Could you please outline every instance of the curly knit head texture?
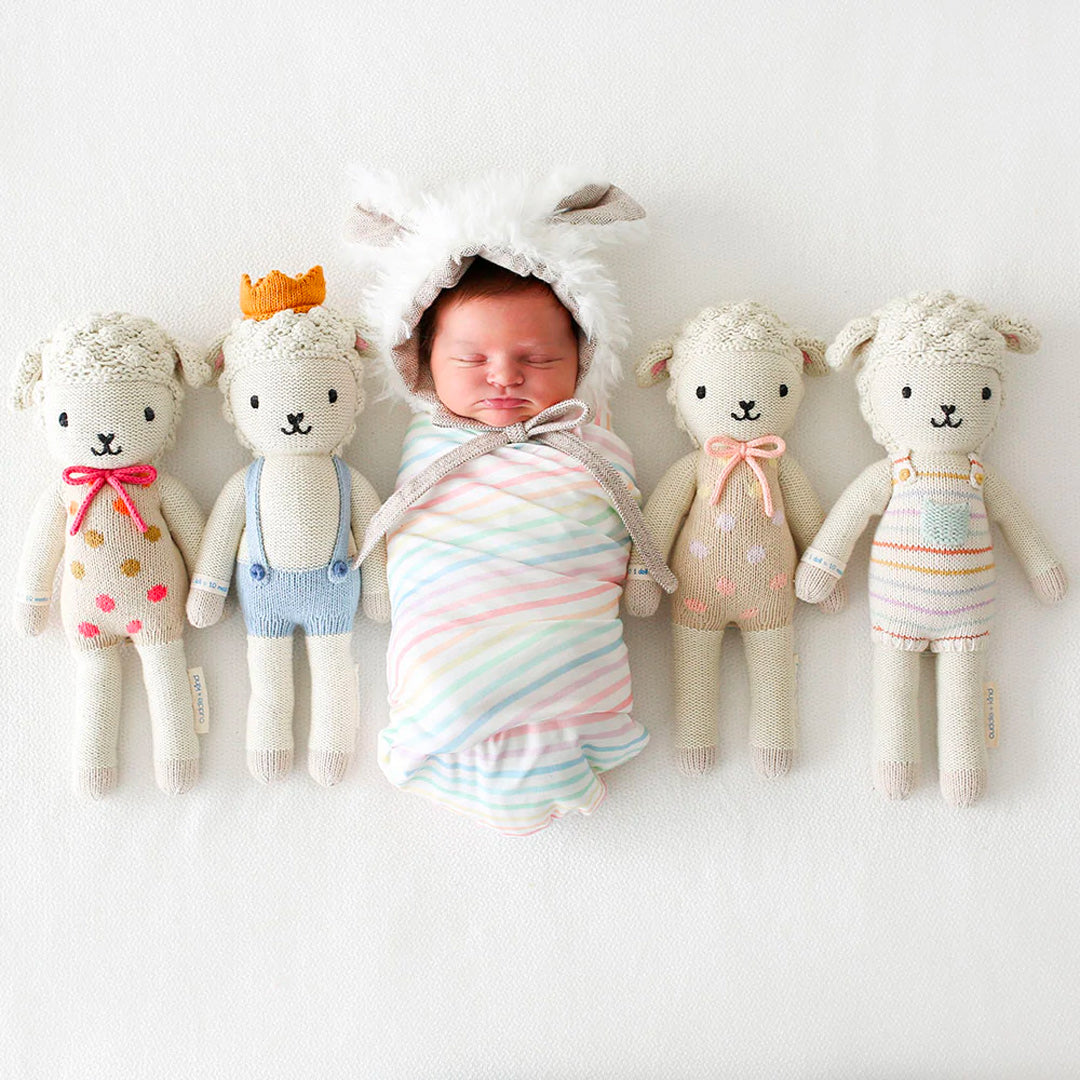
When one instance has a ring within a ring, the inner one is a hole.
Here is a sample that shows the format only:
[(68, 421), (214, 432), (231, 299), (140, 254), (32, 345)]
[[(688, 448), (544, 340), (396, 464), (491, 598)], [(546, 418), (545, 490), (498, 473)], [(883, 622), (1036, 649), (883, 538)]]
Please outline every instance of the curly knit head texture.
[(415, 331), (422, 316), (442, 290), (455, 285), (477, 256), (525, 276), (534, 276), (548, 283), (574, 319), (580, 331), (579, 387), (603, 403), (621, 373), (618, 355), (628, 339), (628, 326), (615, 285), (594, 253), (600, 242), (620, 239), (638, 230), (645, 211), (624, 192), (610, 184), (555, 174), (537, 182), (520, 175), (490, 174), (472, 182), (450, 185), (435, 193), (414, 193), (389, 174), (359, 174), (347, 233), (365, 262), (375, 261), (376, 279), (366, 298), (394, 367), (385, 374), (393, 392), (421, 408), (437, 404), (429, 373), (421, 368)]
[(853, 361), (859, 365), (856, 381), (863, 413), (876, 441), (890, 449), (905, 448), (895, 442), (886, 418), (876, 414), (871, 402), (872, 388), (879, 372), (887, 367), (907, 369), (914, 373), (950, 369), (954, 383), (982, 383), (978, 368), (990, 369), (1003, 379), (1007, 368), (1006, 357), (1008, 352), (1033, 353), (1040, 345), (1040, 333), (1027, 321), (992, 312), (978, 301), (946, 291), (913, 294), (892, 301), (871, 315), (850, 320), (826, 352), (827, 363), (835, 370)]

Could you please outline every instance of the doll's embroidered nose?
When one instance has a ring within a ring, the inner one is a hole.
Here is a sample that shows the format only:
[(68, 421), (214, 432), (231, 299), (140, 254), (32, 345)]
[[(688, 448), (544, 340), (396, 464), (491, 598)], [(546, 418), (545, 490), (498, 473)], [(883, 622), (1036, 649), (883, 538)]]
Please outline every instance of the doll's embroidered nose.
[(288, 435), (299, 434), (306, 435), (312, 430), (310, 423), (306, 430), (300, 426), (305, 414), (302, 412), (295, 414), (287, 414), (287, 419), (290, 425), (290, 429), (281, 428), (282, 433)]
[(103, 432), (96, 435), (102, 446), (101, 450), (91, 446), (91, 451), (95, 456), (116, 455), (122, 453), (122, 447), (112, 448), (111, 444), (115, 438), (115, 433), (104, 434)]
[(963, 422), (962, 418), (953, 421), (952, 416), (956, 409), (956, 404), (949, 405), (943, 404), (940, 407), (945, 415), (943, 420), (938, 421), (931, 417), (931, 425), (937, 428), (945, 427), (956, 428), (960, 426)]
[(738, 420), (755, 420), (760, 418), (760, 413), (753, 415), (750, 414), (753, 409), (756, 401), (752, 399), (748, 401), (740, 400), (738, 403), (742, 412), (742, 416), (733, 412), (730, 414), (733, 419)]

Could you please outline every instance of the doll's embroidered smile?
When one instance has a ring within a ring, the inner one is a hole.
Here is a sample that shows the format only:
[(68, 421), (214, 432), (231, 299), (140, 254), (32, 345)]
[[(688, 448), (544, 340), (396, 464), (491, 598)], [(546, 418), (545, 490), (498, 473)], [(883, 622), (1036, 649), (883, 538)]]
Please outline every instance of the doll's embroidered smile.
[(123, 448), (119, 446), (112, 448), (111, 444), (115, 437), (114, 433), (106, 435), (98, 432), (97, 438), (102, 442), (102, 449), (98, 449), (92, 446), (91, 453), (96, 456), (115, 456), (123, 453)]
[(740, 400), (738, 404), (743, 411), (743, 415), (739, 415), (733, 412), (729, 415), (736, 421), (753, 421), (759, 419), (761, 415), (759, 411), (757, 414), (751, 415), (751, 411), (755, 404), (755, 400), (745, 401)]
[(287, 429), (283, 427), (280, 429), (283, 434), (288, 435), (300, 434), (305, 435), (311, 432), (312, 427), (309, 423), (307, 429), (300, 426), (305, 414), (302, 412), (296, 414), (287, 414), (287, 419), (291, 427)]
[(942, 405), (940, 406), (946, 417), (940, 422), (931, 417), (931, 423), (932, 427), (939, 428), (947, 427), (950, 428), (958, 428), (963, 422), (963, 418), (953, 421), (952, 416), (956, 409), (955, 405)]

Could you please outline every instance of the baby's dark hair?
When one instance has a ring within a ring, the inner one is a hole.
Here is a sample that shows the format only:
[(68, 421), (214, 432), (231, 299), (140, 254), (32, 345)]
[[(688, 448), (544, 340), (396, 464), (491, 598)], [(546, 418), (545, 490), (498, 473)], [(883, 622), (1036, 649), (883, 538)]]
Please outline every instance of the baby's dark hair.
[(423, 314), (418, 324), (416, 332), (419, 358), (422, 365), (429, 363), (438, 320), (438, 314), (442, 307), (448, 304), (456, 304), (467, 300), (507, 295), (535, 290), (546, 290), (554, 297), (554, 291), (549, 284), (534, 276), (523, 276), (477, 256), (456, 285), (441, 292)]

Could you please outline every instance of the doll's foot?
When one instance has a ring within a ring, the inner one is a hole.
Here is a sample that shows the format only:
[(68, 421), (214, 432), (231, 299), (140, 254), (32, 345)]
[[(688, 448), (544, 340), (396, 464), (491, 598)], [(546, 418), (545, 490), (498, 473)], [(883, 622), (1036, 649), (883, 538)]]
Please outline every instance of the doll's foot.
[(790, 770), (793, 762), (794, 752), (791, 748), (781, 749), (752, 746), (752, 759), (755, 770), (758, 774), (766, 778), (776, 778), (786, 775)]
[(170, 759), (154, 762), (156, 785), (165, 793), (175, 795), (186, 793), (194, 787), (199, 777), (199, 758), (190, 759)]
[(76, 785), (79, 792), (83, 795), (95, 800), (103, 797), (113, 790), (117, 784), (118, 772), (116, 766), (92, 766), (78, 769), (76, 773)]
[(911, 762), (882, 761), (875, 764), (874, 787), (889, 800), (902, 800), (907, 798), (914, 789), (917, 777), (917, 766)]
[(331, 787), (337, 785), (344, 777), (348, 769), (352, 755), (344, 751), (336, 750), (324, 750), (310, 749), (308, 756), (308, 770), (313, 779), (324, 787)]
[(271, 783), (285, 779), (292, 770), (293, 760), (293, 749), (260, 750), (249, 750), (247, 757), (249, 770), (256, 779), (265, 784)]
[(965, 807), (974, 804), (984, 793), (986, 788), (987, 772), (986, 768), (970, 768), (965, 769), (942, 771), (940, 778), (941, 793), (949, 804), (958, 807)]
[(678, 748), (677, 753), (678, 768), (683, 775), (690, 776), (696, 776), (703, 775), (711, 770), (715, 764), (716, 754), (716, 747), (697, 747), (693, 748)]

